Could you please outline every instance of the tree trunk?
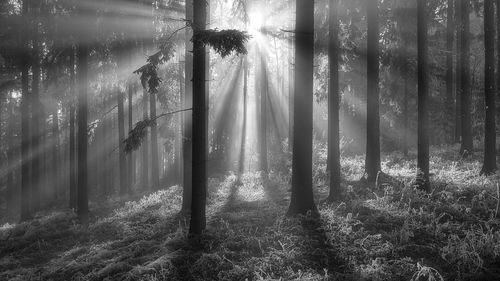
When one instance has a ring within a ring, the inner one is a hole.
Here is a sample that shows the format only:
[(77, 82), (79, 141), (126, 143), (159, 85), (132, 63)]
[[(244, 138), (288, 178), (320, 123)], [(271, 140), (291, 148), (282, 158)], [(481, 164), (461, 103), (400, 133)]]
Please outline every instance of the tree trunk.
[(340, 184), (341, 180), (340, 163), (339, 110), (340, 97), (339, 84), (339, 48), (338, 29), (339, 25), (338, 20), (338, 0), (329, 0), (329, 68), (330, 76), (328, 102), (328, 164), (330, 179), (330, 185), (329, 200), (331, 201), (340, 197), (341, 193)]
[[(195, 41), (193, 45), (193, 78), (192, 82), (193, 92), (193, 114), (192, 137), (193, 144), (192, 159), (192, 199), (190, 229), (190, 234), (201, 234), (206, 226), (206, 219), (205, 215), (206, 203), (207, 181), (206, 165), (207, 155), (207, 109), (208, 103), (207, 99), (206, 78), (206, 51), (203, 45), (199, 41)], [(193, 31), (195, 34), (206, 29), (207, 15), (207, 3), (203, 0), (194, 0)]]
[(6, 181), (7, 189), (9, 194), (8, 201), (8, 209), (11, 213), (17, 204), (16, 200), (19, 196), (17, 191), (14, 185), (14, 178), (15, 168), (14, 151), (15, 151), (13, 138), (14, 136), (14, 126), (15, 122), (14, 117), (14, 105), (13, 107), (14, 100), (11, 93), (9, 92), (7, 97), (8, 105), (7, 104), (8, 120), (6, 134), (7, 155), (6, 161), (8, 169), (7, 172)]
[(446, 48), (446, 117), (448, 119), (444, 122), (445, 126), (446, 138), (447, 143), (453, 143), (454, 137), (454, 131), (448, 128), (452, 128), (451, 124), (453, 124), (453, 109), (454, 105), (453, 88), (453, 56), (454, 24), (453, 20), (454, 18), (454, 8), (453, 4), (455, 0), (447, 0), (447, 25)]
[(69, 195), (70, 203), (69, 201), (70, 208), (77, 208), (77, 182), (76, 175), (77, 177), (76, 168), (76, 151), (75, 128), (75, 99), (76, 95), (75, 76), (75, 54), (73, 47), (70, 57), (70, 97), (69, 114), (69, 146)]
[[(151, 126), (151, 158), (152, 162), (151, 167), (151, 190), (155, 191), (159, 190), (159, 166), (158, 143), (158, 138), (157, 127), (156, 123)], [(150, 93), (149, 99), (150, 103), (150, 119), (155, 121), (156, 117), (156, 93)]]
[(58, 113), (58, 109), (57, 104), (52, 113), (52, 173), (52, 177), (54, 193), (55, 198), (52, 199), (57, 199), (60, 193), (60, 186), (59, 163), (59, 126)]
[(469, 18), (469, 1), (461, 1), (461, 15), (462, 19), (461, 32), (461, 90), (462, 88), (461, 97), (461, 129), (462, 135), (460, 152), (463, 157), (466, 157), (473, 152), (472, 126), (471, 121), (471, 105), (470, 62), (469, 25), (470, 27)]
[(484, 158), (481, 173), (487, 175), (493, 174), (496, 170), (496, 138), (495, 109), (496, 105), (495, 100), (495, 59), (495, 49), (494, 38), (495, 34), (494, 25), (494, 0), (484, 0), (484, 27), (485, 61), (485, 87), (485, 105), (486, 109), (485, 126), (484, 151)]
[(369, 0), (367, 10), (367, 23), (368, 27), (367, 34), (367, 112), (367, 133), (366, 156), (365, 170), (367, 177), (368, 183), (374, 183), (378, 173), (381, 169), (380, 160), (380, 127), (379, 104), (379, 29), (378, 0)]
[[(129, 85), (128, 90), (128, 132), (132, 131), (133, 127), (133, 95), (135, 91), (136, 87), (135, 83), (134, 85)], [(134, 186), (135, 182), (135, 158), (135, 154), (133, 151), (128, 154), (128, 168), (127, 166), (129, 181), (129, 191), (132, 191), (132, 187)]]
[[(182, 213), (189, 213), (191, 210), (192, 188), (192, 111), (187, 111), (183, 113), (182, 145), (183, 149), (183, 190)], [(192, 108), (193, 89), (192, 87), (193, 65), (193, 52), (192, 54), (193, 45), (191, 41), (192, 33), (192, 29), (186, 29), (185, 48), (185, 90), (183, 102), (183, 109)], [(192, 0), (188, 0), (186, 7), (186, 19), (191, 22), (193, 18), (193, 4)]]
[(456, 44), (456, 60), (455, 71), (456, 75), (455, 88), (456, 88), (455, 95), (455, 136), (454, 143), (461, 143), (462, 130), (461, 119), (461, 107), (462, 85), (461, 72), (462, 62), (460, 53), (461, 51), (462, 31), (462, 27), (461, 4), (462, 0), (455, 0), (455, 15), (456, 37), (457, 37)]
[(43, 131), (41, 130), (44, 124), (42, 104), (40, 100), (40, 79), (41, 75), (40, 62), (40, 44), (37, 24), (35, 19), (33, 31), (33, 46), (32, 69), (32, 97), (31, 108), (32, 116), (31, 124), (32, 160), (31, 164), (32, 174), (32, 180), (31, 184), (32, 188), (31, 199), (32, 211), (35, 212), (40, 209), (41, 202), (41, 196), (42, 182), (43, 178), (42, 173), (43, 158), (44, 150), (42, 144)]
[[(142, 183), (144, 191), (149, 189), (149, 159), (148, 155), (149, 151), (149, 145), (148, 132), (146, 132), (146, 135), (144, 139), (144, 142), (142, 146)], [(147, 89), (143, 86), (143, 119), (147, 119), (149, 114), (148, 113), (148, 102), (149, 102)]]
[(417, 168), (423, 180), (421, 188), (424, 190), (429, 191), (429, 143), (428, 120), (428, 106), (427, 102), (428, 96), (428, 58), (427, 29), (427, 0), (418, 0), (417, 5), (417, 26), (418, 76), (418, 158)]
[(313, 70), (314, 48), (314, 2), (309, 0), (296, 0), (296, 16), (295, 45), (296, 49), (295, 58), (295, 68), (294, 125), (292, 175), (292, 192), (290, 204), (287, 215), (304, 214), (309, 211), (316, 212), (316, 207), (314, 203), (312, 184), (312, 144), (313, 122)]
[(88, 123), (87, 119), (88, 111), (87, 83), (88, 75), (88, 48), (84, 43), (80, 43), (77, 50), (78, 62), (78, 151), (77, 155), (78, 159), (77, 164), (78, 173), (77, 178), (77, 213), (80, 218), (86, 218), (88, 215), (88, 193), (87, 180), (88, 182), (87, 173), (87, 156), (88, 138), (87, 129)]
[(259, 161), (260, 165), (260, 169), (266, 176), (268, 172), (267, 149), (267, 113), (268, 91), (269, 86), (268, 83), (267, 62), (263, 50), (261, 50), (260, 57), (261, 68), (260, 72), (261, 76), (260, 83), (260, 122), (259, 143), (260, 147), (259, 154), (260, 158)]
[[(29, 93), (29, 57), (27, 43), (26, 43), (22, 61), (21, 64), (21, 86), (22, 90), (21, 111), (21, 186), (21, 204), (20, 217), (22, 222), (31, 218), (30, 198), (31, 196), (31, 176), (30, 172), (31, 158), (30, 119), (30, 109), (31, 97)], [(23, 4), (23, 14), (26, 14), (27, 8), (26, 0)]]
[[(498, 91), (499, 88), (500, 90), (500, 0), (496, 0), (497, 27), (497, 51), (497, 78), (496, 76), (497, 81), (497, 103), (496, 118), (497, 124), (498, 122), (497, 127), (500, 128), (500, 91)], [(500, 158), (500, 145), (497, 149), (497, 156), (499, 156)]]
[(117, 96), (118, 108), (118, 131), (119, 163), (119, 183), (120, 195), (126, 195), (129, 189), (128, 186), (129, 182), (127, 178), (126, 163), (126, 157), (124, 149), (125, 130), (124, 111), (124, 94), (117, 86), (116, 92)]
[(246, 55), (244, 59), (243, 82), (243, 112), (242, 131), (240, 147), (240, 151), (238, 167), (238, 177), (240, 181), (244, 173), (245, 157), (246, 145), (246, 141), (247, 135), (246, 137), (247, 121), (247, 107), (248, 101), (247, 103), (248, 91), (248, 58)]

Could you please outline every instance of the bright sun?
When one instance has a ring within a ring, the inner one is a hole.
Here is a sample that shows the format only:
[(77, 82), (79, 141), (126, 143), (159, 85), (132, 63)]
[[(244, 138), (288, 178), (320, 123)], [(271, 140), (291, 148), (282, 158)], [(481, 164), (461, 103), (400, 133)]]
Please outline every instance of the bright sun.
[(262, 27), (263, 27), (264, 23), (264, 16), (262, 12), (261, 13), (262, 9), (252, 9), (249, 13), (248, 15), (249, 19), (249, 23), (248, 30), (250, 34), (254, 36), (259, 34)]

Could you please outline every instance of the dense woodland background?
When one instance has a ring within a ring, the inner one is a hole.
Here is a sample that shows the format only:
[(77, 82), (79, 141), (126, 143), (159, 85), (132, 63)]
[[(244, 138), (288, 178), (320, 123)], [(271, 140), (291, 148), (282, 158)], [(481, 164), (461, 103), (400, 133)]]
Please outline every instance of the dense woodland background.
[(495, 280), (500, 278), (499, 164), (500, 154), (500, 1), (488, 0), (355, 0), (277, 0), (4, 0), (0, 2), (0, 234), (0, 280), (308, 280)]

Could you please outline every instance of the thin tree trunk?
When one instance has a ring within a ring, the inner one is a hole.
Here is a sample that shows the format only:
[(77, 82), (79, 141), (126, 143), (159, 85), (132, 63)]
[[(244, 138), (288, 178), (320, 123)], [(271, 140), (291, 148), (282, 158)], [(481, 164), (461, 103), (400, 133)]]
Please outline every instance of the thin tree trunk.
[(471, 93), (470, 60), (469, 27), (470, 26), (469, 19), (469, 1), (461, 1), (461, 15), (462, 19), (461, 49), (461, 90), (462, 88), (461, 97), (461, 129), (462, 135), (460, 152), (463, 157), (466, 157), (473, 152), (473, 146), (471, 116)]
[(59, 129), (58, 110), (57, 105), (52, 114), (52, 167), (53, 185), (55, 199), (57, 199), (59, 195), (60, 182), (59, 169)]
[(339, 111), (340, 96), (339, 85), (339, 48), (338, 29), (339, 25), (338, 20), (338, 0), (329, 0), (329, 68), (330, 76), (328, 102), (328, 164), (330, 179), (329, 188), (330, 186), (329, 199), (330, 201), (339, 198), (341, 194), (340, 184), (341, 182), (340, 162)]
[[(136, 87), (136, 84), (132, 84), (134, 85), (129, 85), (128, 90), (128, 132), (132, 131), (133, 127), (133, 95), (135, 91)], [(135, 154), (133, 151), (128, 154), (128, 168), (127, 166), (129, 181), (129, 191), (131, 191), (135, 183), (135, 158)]]
[(368, 182), (373, 183), (376, 181), (377, 173), (381, 170), (380, 159), (380, 127), (379, 104), (379, 15), (378, 0), (368, 0), (367, 21), (368, 28), (367, 35), (367, 75), (368, 79), (367, 84), (367, 133), (366, 156), (365, 170)]
[(32, 180), (31, 184), (32, 188), (31, 199), (32, 211), (35, 212), (40, 209), (41, 202), (42, 174), (43, 156), (44, 150), (42, 146), (43, 114), (42, 104), (40, 100), (40, 79), (41, 75), (40, 62), (40, 53), (39, 46), (40, 45), (37, 22), (37, 19), (34, 20), (33, 37), (32, 75), (32, 99), (31, 106), (32, 118), (31, 122), (32, 148)]
[(129, 189), (128, 186), (129, 182), (127, 178), (126, 165), (126, 157), (124, 149), (125, 130), (124, 117), (124, 94), (118, 87), (116, 90), (118, 106), (118, 131), (119, 163), (119, 183), (120, 195), (126, 195)]
[[(189, 232), (192, 234), (201, 234), (206, 226), (206, 219), (205, 215), (206, 203), (207, 181), (206, 163), (207, 157), (207, 107), (208, 103), (207, 99), (206, 70), (206, 51), (203, 45), (198, 41), (193, 42), (193, 78), (192, 82), (193, 90), (193, 114), (192, 137), (193, 144), (192, 159), (192, 199), (190, 228)], [(207, 3), (203, 0), (194, 0), (193, 28), (194, 36), (198, 32), (202, 31), (206, 29), (207, 15)]]
[(447, 25), (446, 48), (446, 116), (447, 120), (444, 122), (445, 126), (444, 130), (447, 132), (446, 139), (447, 143), (453, 143), (454, 137), (454, 131), (449, 129), (453, 123), (453, 109), (454, 105), (453, 88), (453, 58), (454, 22), (453, 23), (454, 16), (454, 8), (453, 4), (455, 0), (447, 0)]
[(313, 70), (314, 48), (314, 1), (306, 0), (296, 0), (296, 30), (295, 34), (296, 38), (295, 69), (294, 124), (292, 175), (292, 192), (290, 204), (287, 215), (304, 214), (309, 211), (316, 212), (316, 207), (314, 203), (312, 184), (312, 154), (313, 112)]
[[(152, 162), (151, 169), (151, 190), (155, 191), (159, 190), (159, 165), (158, 144), (158, 140), (157, 127), (156, 123), (151, 126), (151, 158)], [(156, 93), (150, 93), (149, 99), (150, 103), (150, 120), (156, 120)]]
[(7, 199), (9, 204), (8, 209), (11, 213), (14, 209), (15, 204), (18, 193), (14, 185), (14, 175), (15, 171), (13, 138), (14, 136), (14, 126), (15, 122), (14, 117), (14, 105), (13, 107), (14, 100), (11, 93), (9, 92), (7, 97), (8, 105), (7, 104), (8, 120), (6, 134), (7, 155), (6, 161), (8, 169), (7, 172), (6, 181), (7, 189), (9, 193), (9, 197)]
[[(148, 132), (146, 132), (146, 136), (145, 136), (143, 145), (142, 146), (142, 183), (144, 191), (149, 189), (149, 159), (148, 155), (149, 151), (149, 145)], [(143, 87), (143, 118), (146, 119), (148, 118), (148, 102), (149, 102), (147, 89)]]
[[(31, 218), (30, 198), (31, 196), (31, 175), (30, 171), (31, 159), (30, 119), (30, 109), (31, 97), (29, 93), (29, 69), (28, 48), (26, 44), (21, 66), (21, 86), (22, 90), (21, 111), (21, 186), (21, 204), (20, 217), (22, 222)], [(27, 10), (26, 0), (23, 4), (23, 14), (26, 14)]]
[(259, 161), (260, 165), (260, 169), (266, 176), (268, 172), (267, 149), (267, 113), (268, 91), (268, 81), (267, 64), (266, 59), (264, 55), (263, 50), (261, 50), (260, 57), (260, 64), (261, 68), (260, 73), (261, 73), (260, 86), (260, 122), (259, 143), (260, 147), (259, 154), (260, 158)]
[(244, 171), (245, 159), (246, 143), (247, 115), (247, 111), (248, 83), (248, 58), (246, 55), (244, 59), (243, 84), (243, 118), (242, 133), (240, 147), (240, 151), (238, 167), (238, 176), (240, 181)]
[(494, 25), (494, 0), (484, 0), (484, 27), (485, 61), (485, 83), (485, 105), (486, 109), (485, 126), (484, 151), (484, 158), (481, 173), (487, 175), (493, 174), (496, 170), (496, 138), (495, 109), (496, 105), (495, 100), (495, 49), (494, 38), (495, 34)]
[(456, 88), (455, 95), (455, 136), (454, 143), (461, 143), (462, 129), (461, 120), (461, 104), (462, 88), (461, 70), (462, 64), (461, 55), (462, 27), (461, 4), (462, 0), (455, 0), (455, 15), (456, 37), (457, 37), (456, 44), (456, 60), (455, 71), (456, 75), (455, 88)]
[(428, 107), (427, 103), (428, 95), (428, 55), (427, 32), (427, 0), (418, 0), (417, 5), (417, 24), (418, 28), (417, 32), (418, 70), (418, 158), (417, 168), (424, 181), (421, 187), (424, 190), (429, 191), (429, 143), (428, 120)]
[[(496, 25), (497, 31), (497, 63), (497, 78), (496, 76), (497, 81), (497, 104), (496, 115), (497, 127), (500, 128), (500, 91), (498, 91), (499, 88), (500, 90), (500, 0), (496, 1), (497, 27)], [(497, 156), (499, 156), (500, 158), (500, 145), (497, 149)]]
[(87, 155), (88, 139), (87, 130), (88, 120), (87, 122), (88, 110), (87, 83), (88, 75), (88, 47), (83, 43), (79, 43), (77, 52), (78, 60), (78, 151), (77, 155), (78, 159), (77, 166), (78, 171), (77, 180), (77, 213), (80, 218), (86, 218), (88, 215), (88, 188), (87, 184), (88, 180), (87, 175)]
[(75, 128), (75, 106), (74, 106), (76, 94), (75, 77), (75, 58), (74, 47), (70, 56), (70, 92), (69, 119), (69, 184), (69, 197), (70, 201), (69, 204), (71, 208), (77, 208), (77, 182), (76, 175), (77, 177), (76, 168), (76, 151)]
[[(182, 138), (183, 154), (183, 195), (182, 208), (181, 212), (185, 214), (191, 212), (192, 188), (192, 116), (193, 112), (187, 111), (183, 114), (183, 128), (182, 132), (183, 136)], [(193, 33), (191, 29), (186, 29), (185, 48), (185, 75), (184, 73), (185, 89), (183, 103), (183, 108), (187, 109), (192, 107), (193, 91), (192, 83), (193, 71), (193, 46), (191, 39)], [(186, 7), (186, 19), (191, 22), (193, 18), (193, 4), (192, 0), (188, 0)]]

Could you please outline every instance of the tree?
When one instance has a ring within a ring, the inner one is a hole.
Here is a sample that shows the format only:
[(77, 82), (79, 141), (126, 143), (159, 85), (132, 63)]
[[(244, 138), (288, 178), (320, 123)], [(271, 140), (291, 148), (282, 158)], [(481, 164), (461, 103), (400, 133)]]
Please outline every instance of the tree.
[[(151, 126), (151, 157), (152, 162), (151, 167), (151, 189), (156, 192), (159, 188), (159, 169), (158, 146), (158, 141), (157, 126), (155, 121)], [(149, 97), (150, 105), (150, 120), (156, 120), (156, 98), (157, 94), (155, 92), (151, 92)]]
[(313, 121), (313, 70), (314, 48), (314, 2), (309, 0), (296, 0), (296, 18), (295, 41), (296, 50), (295, 57), (295, 73), (294, 114), (292, 174), (292, 189), (291, 200), (287, 215), (304, 214), (310, 211), (316, 212), (316, 207), (314, 203), (312, 184), (312, 143)]
[(259, 162), (260, 168), (264, 175), (267, 175), (268, 171), (267, 150), (267, 113), (268, 91), (269, 86), (268, 81), (267, 64), (264, 52), (265, 51), (261, 50), (260, 59), (260, 64), (261, 68), (260, 75), (261, 73), (260, 86), (260, 122), (259, 143), (260, 147)]
[(119, 181), (120, 195), (125, 195), (128, 191), (128, 184), (126, 166), (126, 158), (124, 148), (125, 131), (124, 116), (124, 94), (121, 90), (119, 86), (116, 87), (116, 92), (118, 108), (118, 136), (119, 158)]
[(87, 158), (88, 136), (87, 132), (88, 100), (87, 94), (88, 64), (88, 46), (84, 43), (80, 42), (77, 49), (78, 65), (78, 125), (78, 134), (77, 169), (78, 173), (77, 178), (77, 213), (80, 218), (86, 218), (88, 215), (88, 188), (87, 184), (88, 180), (87, 175)]
[(494, 5), (493, 0), (484, 0), (484, 33), (485, 55), (484, 83), (486, 115), (485, 120), (484, 156), (483, 165), (481, 173), (487, 175), (493, 174), (496, 170), (496, 144), (495, 111), (496, 104), (495, 103), (495, 67), (494, 62), (495, 58), (494, 29)]
[(428, 112), (428, 106), (427, 102), (428, 98), (428, 63), (427, 22), (427, 0), (418, 0), (417, 5), (417, 45), (418, 83), (418, 161), (417, 165), (418, 171), (418, 176), (421, 181), (419, 182), (423, 190), (429, 191), (429, 145)]
[(77, 207), (77, 182), (76, 175), (77, 177), (76, 166), (76, 151), (75, 128), (75, 98), (76, 94), (75, 77), (75, 49), (72, 45), (71, 49), (69, 62), (70, 72), (70, 80), (69, 85), (70, 89), (69, 120), (69, 171), (69, 198), (70, 200), (69, 205), (72, 209)]
[(330, 190), (329, 199), (332, 200), (340, 196), (340, 179), (341, 175), (340, 170), (340, 154), (339, 131), (339, 103), (340, 99), (339, 82), (339, 58), (338, 19), (338, 0), (329, 0), (329, 7), (329, 70), (330, 76), (328, 102), (328, 165), (330, 177)]
[[(498, 91), (499, 88), (500, 90), (500, 0), (497, 0), (496, 3), (497, 24), (497, 46), (498, 50), (497, 59), (497, 98), (498, 103), (496, 113), (497, 111), (496, 122), (500, 122), (500, 91)], [(497, 147), (497, 153), (499, 157), (500, 155), (500, 146), (498, 149)], [(500, 128), (500, 123), (499, 125)]]
[(461, 4), (462, 0), (455, 0), (455, 15), (456, 37), (457, 37), (456, 44), (456, 67), (455, 71), (456, 75), (455, 88), (456, 88), (455, 95), (455, 134), (454, 143), (461, 143), (462, 130), (461, 119), (461, 104), (462, 86), (461, 72), (462, 62), (460, 52), (461, 48), (462, 34), (462, 27)]
[[(447, 118), (449, 118), (449, 123), (453, 123), (453, 109), (454, 103), (453, 90), (453, 56), (454, 26), (454, 4), (453, 6), (454, 0), (447, 0), (447, 15), (446, 38), (446, 106), (447, 106), (446, 110)], [(448, 143), (453, 143), (454, 137), (454, 130), (448, 130), (449, 126), (447, 121), (445, 130), (450, 132), (446, 135)]]
[[(30, 172), (31, 156), (30, 122), (30, 108), (31, 98), (29, 92), (29, 54), (28, 27), (27, 21), (25, 21), (25, 32), (21, 37), (22, 51), (20, 64), (21, 76), (21, 90), (22, 94), (21, 107), (21, 158), (23, 160), (21, 164), (21, 203), (20, 218), (22, 222), (31, 218), (30, 198), (31, 196), (31, 176)], [(28, 1), (23, 1), (22, 11), (23, 17), (28, 17), (29, 6)]]
[[(185, 112), (183, 115), (182, 145), (183, 163), (183, 190), (182, 213), (187, 213), (191, 211), (192, 188), (192, 112)], [(193, 46), (191, 39), (193, 34), (192, 30), (188, 28), (185, 35), (185, 91), (183, 101), (183, 105), (186, 109), (192, 107), (193, 90), (192, 86), (193, 64), (193, 52), (192, 54)], [(193, 0), (188, 0), (186, 3), (186, 21), (193, 21)]]
[(471, 100), (470, 67), (470, 39), (469, 28), (470, 24), (469, 17), (469, 1), (460, 1), (461, 5), (461, 41), (461, 49), (460, 53), (461, 59), (461, 95), (460, 99), (461, 101), (461, 130), (462, 134), (461, 139), (461, 145), (460, 152), (463, 157), (467, 157), (473, 150), (472, 130), (471, 111)]
[(379, 105), (379, 29), (378, 0), (367, 0), (367, 24), (368, 28), (367, 33), (367, 124), (367, 134), (366, 155), (365, 170), (368, 182), (373, 183), (376, 181), (377, 173), (381, 170), (380, 157), (380, 128)]
[[(207, 184), (206, 179), (207, 141), (207, 109), (206, 80), (206, 51), (204, 46), (200, 40), (194, 40), (193, 45), (193, 77), (192, 81), (193, 93), (193, 104), (192, 143), (193, 147), (192, 152), (192, 199), (190, 228), (189, 232), (192, 234), (201, 234), (206, 226), (206, 219), (205, 215)], [(207, 3), (203, 0), (193, 0), (193, 36), (197, 36), (197, 33), (203, 32), (206, 28), (207, 18)]]

